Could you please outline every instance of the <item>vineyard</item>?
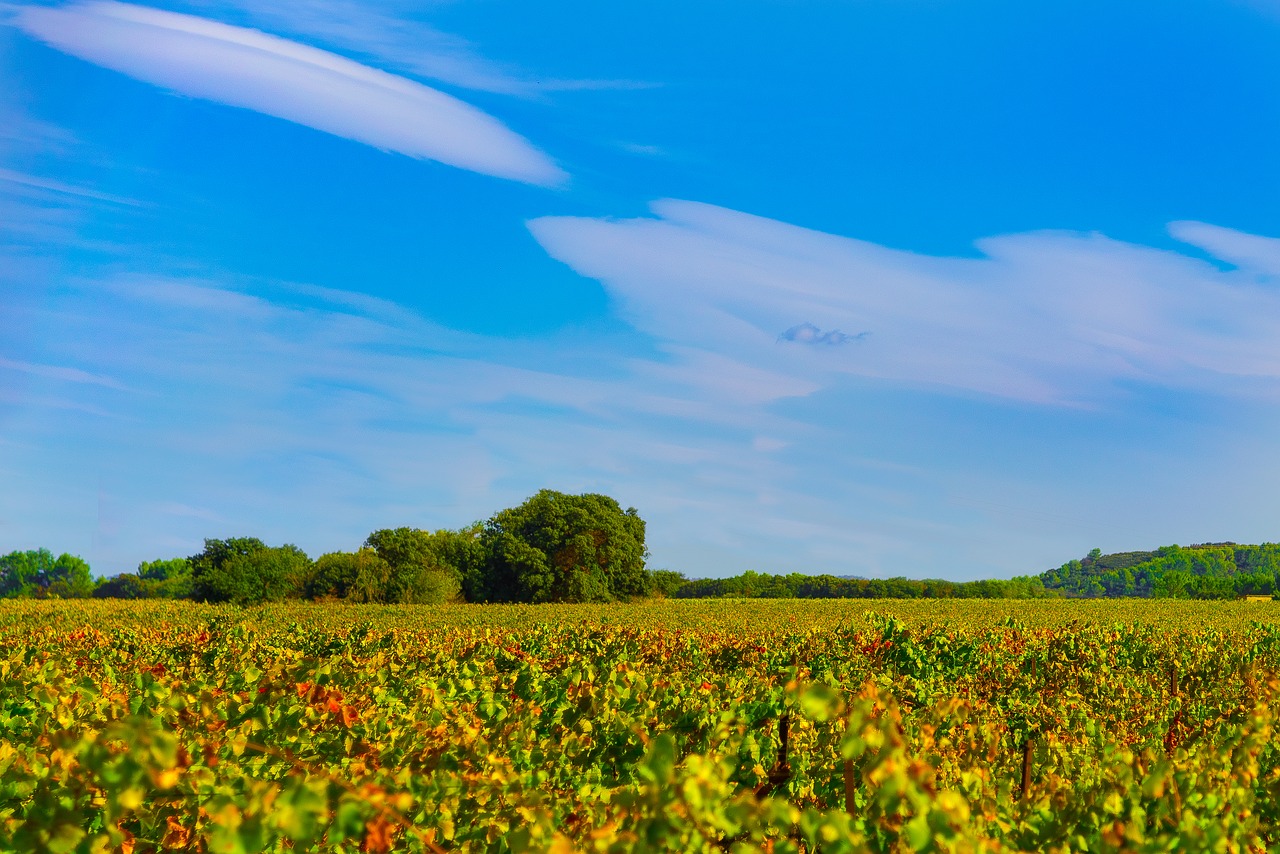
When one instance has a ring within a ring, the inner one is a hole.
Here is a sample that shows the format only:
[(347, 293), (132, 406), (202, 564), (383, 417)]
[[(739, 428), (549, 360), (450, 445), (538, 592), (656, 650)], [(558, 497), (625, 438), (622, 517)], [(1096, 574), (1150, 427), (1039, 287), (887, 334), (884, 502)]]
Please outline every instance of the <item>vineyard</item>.
[(0, 850), (11, 851), (669, 851), (1264, 851), (1280, 843), (1280, 753), (1272, 742), (1280, 662), (1280, 612), (1268, 603), (717, 600), (593, 606), (372, 606), (299, 604), (243, 609), (177, 602), (17, 601), (0, 604)]

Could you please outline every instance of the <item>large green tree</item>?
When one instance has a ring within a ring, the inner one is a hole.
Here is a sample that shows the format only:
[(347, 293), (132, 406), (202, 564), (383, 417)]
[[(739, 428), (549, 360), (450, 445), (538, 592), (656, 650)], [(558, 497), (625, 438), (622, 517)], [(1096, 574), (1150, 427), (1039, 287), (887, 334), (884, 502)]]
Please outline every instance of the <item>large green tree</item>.
[(246, 604), (280, 600), (301, 594), (311, 569), (311, 561), (303, 551), (294, 545), (267, 547), (259, 538), (206, 539), (204, 551), (189, 558), (192, 569), (192, 596), (201, 601)]
[(47, 567), (51, 569), (54, 557), (47, 549), (25, 551), (14, 551), (0, 558), (0, 595), (6, 598), (25, 597), (32, 596), (41, 585), (41, 577)]
[(148, 582), (152, 598), (186, 598), (191, 596), (193, 590), (192, 565), (189, 558), (171, 558), (139, 563), (137, 575)]
[(306, 584), (306, 596), (312, 599), (335, 598), (356, 602), (383, 602), (383, 596), (391, 576), (391, 566), (372, 549), (363, 548), (356, 552), (337, 552), (325, 554), (316, 560), (312, 573)]
[(689, 579), (682, 573), (666, 569), (658, 569), (650, 572), (650, 595), (661, 598), (667, 598), (675, 596), (685, 585), (689, 583)]
[(136, 573), (126, 572), (104, 579), (94, 590), (92, 597), (102, 599), (124, 599), (128, 600), (158, 598), (155, 593), (156, 582), (139, 577)]
[(462, 570), (446, 560), (446, 542), (455, 532), (442, 531), (434, 533), (412, 528), (402, 527), (394, 529), (381, 529), (370, 534), (365, 543), (366, 548), (372, 549), (390, 568), (380, 601), (395, 603), (439, 604), (455, 600), (461, 591)]
[(94, 591), (96, 583), (92, 576), (89, 564), (80, 557), (64, 553), (56, 559), (51, 570), (47, 576), (43, 591), (43, 595), (59, 598), (85, 598), (91, 596)]
[(79, 598), (91, 595), (95, 585), (88, 563), (76, 556), (65, 553), (55, 558), (49, 550), (44, 548), (36, 550), (14, 551), (0, 558), (0, 598), (53, 596), (63, 598)]
[(474, 598), (480, 601), (567, 602), (599, 602), (645, 596), (651, 591), (651, 579), (646, 571), (645, 524), (633, 507), (624, 511), (615, 499), (599, 494), (572, 495), (543, 489), (518, 507), (500, 511), (485, 523), (480, 539), (484, 550), (484, 571), (475, 586)]
[(139, 599), (149, 599), (164, 598), (171, 599), (190, 598), (193, 590), (192, 566), (189, 558), (172, 558), (141, 562), (135, 573), (123, 573), (100, 582), (92, 593), (95, 598)]
[(185, 576), (190, 576), (192, 569), (190, 558), (172, 558), (141, 562), (137, 569), (137, 575), (142, 578), (163, 581), (173, 580)]
[(481, 587), (485, 564), (485, 553), (482, 541), (483, 524), (478, 522), (459, 530), (438, 530), (432, 535), (431, 546), (440, 564), (448, 568), (460, 584), (464, 597), (469, 600), (476, 601), (475, 591)]

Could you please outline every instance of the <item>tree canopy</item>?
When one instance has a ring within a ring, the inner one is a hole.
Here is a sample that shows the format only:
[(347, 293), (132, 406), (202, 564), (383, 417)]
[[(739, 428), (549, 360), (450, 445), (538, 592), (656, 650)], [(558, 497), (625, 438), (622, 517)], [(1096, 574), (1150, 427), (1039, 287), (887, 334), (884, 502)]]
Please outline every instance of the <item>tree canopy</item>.
[(0, 598), (31, 597), (83, 598), (92, 595), (95, 585), (88, 563), (79, 557), (65, 553), (55, 558), (49, 549), (15, 551), (0, 557)]
[(316, 560), (305, 586), (305, 595), (311, 599), (321, 599), (334, 598), (363, 603), (380, 602), (390, 577), (391, 568), (373, 549), (363, 548), (356, 552), (336, 552), (323, 555)]
[(599, 494), (571, 495), (544, 489), (519, 506), (495, 514), (484, 526), (480, 536), (485, 559), (483, 576), (476, 592), (479, 601), (568, 602), (601, 602), (648, 595), (652, 583), (646, 571), (645, 524), (633, 507), (624, 511), (615, 499)]
[(197, 600), (211, 602), (229, 602), (239, 604), (281, 600), (301, 592), (311, 569), (311, 562), (305, 552), (293, 545), (269, 547), (256, 537), (223, 539), (206, 539), (204, 551), (188, 559), (192, 568), (192, 596)]
[(192, 594), (192, 567), (189, 558), (173, 558), (140, 563), (135, 573), (123, 573), (97, 582), (92, 595), (96, 598), (143, 599), (164, 598), (189, 598)]
[(403, 527), (376, 531), (370, 534), (365, 545), (387, 564), (389, 570), (380, 601), (398, 603), (438, 604), (456, 600), (462, 588), (462, 568), (450, 564), (445, 557), (443, 543), (452, 532), (441, 531), (434, 533), (423, 530)]

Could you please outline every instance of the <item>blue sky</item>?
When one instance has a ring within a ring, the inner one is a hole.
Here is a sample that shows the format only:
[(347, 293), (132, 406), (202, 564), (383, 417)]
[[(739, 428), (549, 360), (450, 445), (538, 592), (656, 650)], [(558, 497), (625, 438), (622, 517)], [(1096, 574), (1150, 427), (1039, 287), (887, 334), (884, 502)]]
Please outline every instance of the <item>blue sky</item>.
[(350, 0), (194, 0), (146, 6), (111, 2), (0, 6), (0, 510), (0, 550), (43, 546), (83, 554), (100, 574), (198, 550), (204, 537), (252, 535), (319, 553), (355, 547), (376, 527), (461, 527), (544, 488), (610, 493), (648, 520), (652, 564), (706, 577), (752, 570), (969, 578), (1034, 573), (1087, 552), (1217, 540), (1275, 541), (1280, 459), (1280, 4), (1269, 2), (1098, 3), (931, 2), (547, 4), (357, 2)]

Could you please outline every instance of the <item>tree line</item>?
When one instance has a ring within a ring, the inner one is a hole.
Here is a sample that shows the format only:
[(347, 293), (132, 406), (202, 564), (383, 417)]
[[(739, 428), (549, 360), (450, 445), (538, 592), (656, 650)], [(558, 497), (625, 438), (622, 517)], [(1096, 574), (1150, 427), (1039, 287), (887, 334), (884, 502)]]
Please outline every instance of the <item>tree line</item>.
[(684, 576), (646, 569), (645, 524), (633, 507), (623, 510), (616, 500), (600, 494), (571, 495), (544, 489), (519, 506), (500, 511), (486, 521), (458, 530), (429, 531), (406, 527), (373, 531), (356, 551), (327, 553), (314, 560), (295, 545), (270, 546), (253, 536), (206, 540), (200, 554), (141, 563), (137, 571), (95, 581), (85, 560), (67, 554), (55, 559), (46, 549), (0, 556), (0, 597), (184, 598), (204, 602), (250, 604), (290, 599), (335, 600), (370, 603), (435, 604), (450, 602), (608, 602), (666, 594)]
[(1210, 543), (1181, 547), (1175, 544), (1150, 551), (1136, 551), (1102, 555), (1100, 548), (1037, 576), (957, 582), (943, 580), (902, 578), (871, 579), (805, 574), (770, 575), (749, 571), (730, 578), (690, 580), (679, 585), (670, 595), (680, 598), (986, 598), (1016, 599), (1056, 597), (1077, 598), (1125, 598), (1233, 599), (1245, 596), (1273, 596), (1280, 592), (1280, 544), (1240, 545), (1233, 543)]
[(600, 494), (571, 495), (544, 489), (523, 503), (462, 529), (429, 531), (406, 527), (373, 531), (356, 551), (327, 553), (314, 560), (295, 545), (269, 546), (255, 537), (208, 538), (199, 554), (140, 563), (137, 571), (97, 580), (84, 559), (66, 553), (55, 558), (49, 550), (16, 551), (0, 558), (0, 598), (168, 598), (243, 604), (299, 599), (394, 604), (436, 604), (450, 602), (609, 602), (654, 597), (691, 598), (961, 598), (1020, 599), (1054, 597), (1105, 598), (1126, 597), (1222, 599), (1250, 595), (1272, 595), (1280, 591), (1280, 544), (1245, 545), (1218, 543), (1102, 555), (1099, 549), (1039, 575), (963, 582), (899, 577), (876, 579), (795, 573), (776, 575), (750, 571), (728, 578), (689, 579), (675, 571), (646, 568), (645, 524), (633, 507), (623, 510), (616, 500)]
[(1044, 598), (1051, 595), (1038, 577), (1017, 577), (1007, 580), (992, 579), (966, 582), (898, 577), (879, 579), (852, 578), (829, 575), (809, 575), (798, 573), (774, 575), (748, 571), (737, 576), (715, 579), (697, 579), (684, 582), (671, 595), (677, 598), (786, 598), (857, 599), (973, 598), (1004, 599)]

